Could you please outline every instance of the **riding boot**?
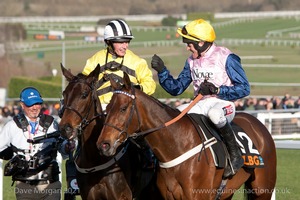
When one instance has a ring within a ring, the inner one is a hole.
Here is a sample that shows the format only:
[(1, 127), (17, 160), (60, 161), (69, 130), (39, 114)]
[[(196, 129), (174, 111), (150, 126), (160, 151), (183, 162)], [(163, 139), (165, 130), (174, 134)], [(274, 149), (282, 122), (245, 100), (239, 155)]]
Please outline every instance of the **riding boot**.
[(240, 168), (244, 165), (244, 160), (242, 157), (242, 155), (237, 143), (235, 139), (234, 132), (230, 124), (227, 122), (225, 126), (221, 128), (220, 129), (222, 135), (224, 139), (224, 141), (227, 147), (230, 157), (231, 164), (229, 163), (225, 168), (223, 177), (225, 178), (235, 175)]

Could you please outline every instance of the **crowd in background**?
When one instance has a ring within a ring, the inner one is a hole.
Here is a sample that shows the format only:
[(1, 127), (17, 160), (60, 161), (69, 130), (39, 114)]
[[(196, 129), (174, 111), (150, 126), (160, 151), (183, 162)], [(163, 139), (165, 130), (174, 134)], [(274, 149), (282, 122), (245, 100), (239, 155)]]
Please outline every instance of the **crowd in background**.
[[(0, 107), (0, 132), (2, 127), (7, 121), (8, 121), (21, 112), (21, 108), (18, 104), (9, 104), (2, 107)], [(41, 111), (42, 112), (45, 114), (56, 116), (58, 116), (58, 111), (60, 107), (60, 105), (59, 103), (49, 104), (45, 103), (44, 105), (43, 103), (43, 107)]]
[[(235, 106), (237, 111), (252, 110), (264, 110), (285, 109), (295, 109), (300, 108), (300, 96), (297, 98), (293, 98), (290, 94), (286, 94), (282, 97), (268, 97), (270, 98), (262, 97), (263, 98), (249, 97), (245, 98), (235, 101)], [(191, 100), (189, 99), (178, 99), (174, 101), (167, 99), (165, 103), (172, 107), (176, 107), (182, 104), (187, 103)]]
[[(275, 97), (263, 98), (249, 97), (235, 101), (236, 111), (264, 110), (285, 109), (296, 109), (300, 108), (300, 95), (297, 99), (288, 94), (286, 94), (282, 97)], [(0, 108), (0, 131), (1, 129), (1, 125), (5, 124), (9, 120), (20, 112), (21, 108), (17, 104), (13, 105), (10, 104)], [(52, 115), (57, 116), (59, 108), (60, 108), (60, 104), (58, 103), (49, 104), (45, 103), (42, 109), (43, 113)], [(170, 99), (166, 99), (164, 103), (170, 106), (175, 108), (184, 103), (188, 103), (192, 99), (183, 98), (185, 99), (177, 99), (173, 101)]]
[(300, 96), (296, 99), (291, 96), (292, 95), (286, 94), (285, 94), (283, 98), (278, 97), (262, 98), (254, 98), (250, 97), (248, 98), (239, 100), (235, 102), (236, 108), (238, 110), (265, 110), (284, 109), (295, 109), (300, 108)]

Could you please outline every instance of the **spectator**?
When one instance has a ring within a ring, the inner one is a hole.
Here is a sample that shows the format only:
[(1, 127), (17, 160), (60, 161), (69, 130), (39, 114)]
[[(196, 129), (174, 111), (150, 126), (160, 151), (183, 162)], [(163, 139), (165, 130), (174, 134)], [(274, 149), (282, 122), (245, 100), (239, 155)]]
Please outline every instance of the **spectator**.
[(21, 108), (19, 106), (15, 105), (13, 107), (12, 117), (16, 116), (21, 112)]
[[(68, 142), (58, 142), (59, 132), (57, 132), (58, 125), (52, 116), (46, 115), (41, 112), (43, 100), (38, 90), (31, 87), (27, 87), (22, 90), (20, 94), (20, 105), (23, 111), (5, 124), (0, 134), (0, 158), (8, 160), (11, 159), (6, 165), (5, 170), (5, 175), (12, 176), (12, 181), (16, 181), (15, 190), (16, 200), (27, 199), (53, 199), (57, 200), (61, 199), (61, 183), (59, 180), (59, 167), (56, 160), (57, 150), (64, 154), (65, 159), (73, 148), (64, 144)], [(40, 137), (45, 138), (37, 143), (30, 142)], [(55, 138), (50, 136), (51, 133), (56, 133)]]
[(282, 109), (283, 105), (282, 104), (282, 100), (278, 97), (273, 97), (272, 99), (273, 105), (273, 109)]
[(257, 104), (255, 106), (255, 110), (266, 110), (266, 108), (267, 100), (264, 98), (260, 98), (259, 100), (258, 98)]
[(296, 101), (295, 99), (294, 108), (300, 108), (300, 95)]
[(11, 118), (12, 114), (12, 113), (8, 106), (4, 106), (2, 109), (2, 116), (5, 118)]
[(245, 110), (246, 106), (245, 104), (245, 100), (243, 99), (239, 99), (234, 102), (234, 103), (237, 111), (241, 111)]

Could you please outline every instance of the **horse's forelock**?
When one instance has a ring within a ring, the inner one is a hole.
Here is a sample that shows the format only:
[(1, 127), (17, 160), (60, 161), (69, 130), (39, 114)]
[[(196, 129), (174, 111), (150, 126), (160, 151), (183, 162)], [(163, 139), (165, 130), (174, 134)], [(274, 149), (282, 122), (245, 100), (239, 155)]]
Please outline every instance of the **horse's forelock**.
[(71, 81), (68, 82), (72, 83), (75, 83), (80, 81), (81, 80), (85, 80), (86, 76), (84, 74), (81, 73), (77, 74), (75, 77), (74, 75)]
[(81, 73), (78, 73), (76, 77), (78, 78), (76, 79), (82, 79), (87, 77), (87, 76)]

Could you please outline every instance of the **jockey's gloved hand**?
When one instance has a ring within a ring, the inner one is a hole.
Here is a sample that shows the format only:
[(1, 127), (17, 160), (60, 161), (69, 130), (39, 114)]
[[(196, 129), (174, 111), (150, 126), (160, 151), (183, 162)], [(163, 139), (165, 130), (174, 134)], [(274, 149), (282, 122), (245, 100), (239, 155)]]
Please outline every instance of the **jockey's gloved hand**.
[(212, 83), (207, 81), (208, 80), (203, 80), (205, 81), (200, 84), (200, 88), (198, 92), (199, 93), (203, 95), (212, 95), (217, 94), (219, 89)]
[(159, 73), (161, 73), (165, 67), (164, 64), (163, 60), (158, 56), (155, 54), (154, 54), (152, 58), (151, 65), (153, 69), (154, 69)]
[(66, 143), (65, 144), (65, 149), (64, 149), (66, 153), (70, 153), (74, 151), (76, 147), (76, 143), (75, 140), (70, 140)]

